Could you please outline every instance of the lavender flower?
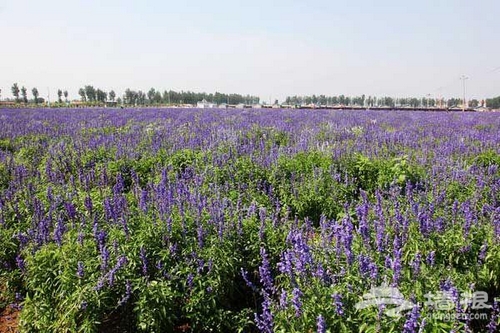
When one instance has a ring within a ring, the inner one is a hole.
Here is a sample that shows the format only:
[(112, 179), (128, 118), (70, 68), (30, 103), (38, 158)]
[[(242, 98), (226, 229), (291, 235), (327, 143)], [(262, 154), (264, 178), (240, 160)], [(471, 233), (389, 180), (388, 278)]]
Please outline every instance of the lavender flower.
[(480, 251), (478, 257), (478, 261), (479, 263), (483, 263), (486, 257), (487, 252), (488, 248), (488, 244), (486, 242), (481, 246)]
[(286, 291), (282, 288), (279, 301), (279, 305), (281, 309), (286, 309), (288, 305), (288, 301), (287, 300), (288, 296)]
[(77, 267), (77, 277), (82, 278), (84, 277), (84, 266), (83, 262), (79, 261), (78, 260)]
[(268, 294), (264, 293), (264, 300), (262, 304), (262, 313), (259, 315), (255, 313), (255, 322), (257, 327), (261, 332), (268, 333), (274, 333), (274, 319), (273, 315), (271, 311), (271, 302), (270, 298)]
[(241, 273), (244, 280), (247, 286), (253, 290), (255, 293), (257, 290), (257, 289), (253, 283), (252, 283), (248, 277), (248, 272), (241, 268)]
[(489, 323), (487, 325), (488, 332), (491, 333), (497, 332), (498, 324), (499, 312), (500, 314), (499, 308), (499, 304), (497, 300), (495, 298), (493, 305), (492, 311)]
[(325, 333), (326, 331), (326, 322), (323, 316), (320, 314), (317, 318), (317, 332), (320, 333)]
[(274, 284), (271, 272), (269, 260), (266, 252), (264, 248), (261, 248), (260, 251), (262, 262), (261, 266), (259, 266), (260, 281), (263, 285), (265, 290), (271, 295), (274, 291)]
[(303, 294), (299, 288), (295, 287), (292, 291), (292, 297), (291, 302), (293, 307), (295, 311), (295, 315), (296, 317), (300, 317), (302, 314), (302, 303), (301, 298), (303, 295)]
[(119, 307), (125, 304), (130, 299), (132, 292), (132, 288), (131, 284), (129, 280), (126, 280), (125, 291), (125, 295), (120, 299), (118, 303), (118, 307)]
[(409, 316), (405, 322), (403, 328), (403, 333), (417, 333), (418, 325), (419, 327), (418, 321), (420, 317), (420, 313), (418, 305), (417, 305), (415, 306), (414, 306)]
[(143, 276), (147, 276), (148, 274), (148, 261), (145, 248), (141, 246), (139, 255), (142, 263), (142, 272)]
[(414, 278), (415, 278), (419, 275), (420, 271), (420, 266), (422, 257), (420, 253), (418, 253), (420, 252), (416, 253), (413, 260), (411, 261), (410, 266), (411, 266)]
[(428, 255), (426, 259), (426, 263), (430, 266), (434, 266), (435, 262), (435, 251), (431, 251)]
[(26, 270), (25, 262), (24, 260), (19, 253), (18, 255), (17, 253), (16, 258), (16, 262), (17, 266), (21, 271), (23, 274)]
[(342, 295), (338, 293), (333, 293), (332, 296), (335, 307), (335, 313), (340, 316), (343, 316), (344, 312), (343, 308), (344, 306), (342, 300)]
[(191, 273), (189, 273), (187, 277), (187, 285), (189, 289), (192, 289), (193, 285), (194, 275)]

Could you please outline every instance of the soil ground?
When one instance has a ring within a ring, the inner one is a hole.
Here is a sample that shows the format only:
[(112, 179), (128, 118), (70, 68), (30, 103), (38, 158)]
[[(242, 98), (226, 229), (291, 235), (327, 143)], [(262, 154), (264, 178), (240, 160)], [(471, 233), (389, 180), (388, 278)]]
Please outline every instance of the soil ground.
[(19, 311), (10, 307), (5, 308), (0, 314), (0, 333), (14, 333), (18, 332), (18, 321)]

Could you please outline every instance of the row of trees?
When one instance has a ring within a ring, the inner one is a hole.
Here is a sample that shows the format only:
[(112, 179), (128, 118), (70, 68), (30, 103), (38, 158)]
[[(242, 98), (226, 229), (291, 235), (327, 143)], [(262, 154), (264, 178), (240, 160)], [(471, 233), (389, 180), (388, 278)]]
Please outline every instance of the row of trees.
[[(413, 107), (417, 108), (432, 107), (454, 107), (462, 104), (462, 99), (458, 98), (443, 99), (425, 98), (427, 97), (419, 98), (411, 97), (401, 98), (366, 96), (364, 95), (352, 97), (348, 97), (343, 95), (337, 96), (313, 95), (311, 96), (288, 96), (285, 101), (285, 104), (294, 105), (314, 104), (321, 105), (342, 105), (349, 106), (372, 107), (376, 106), (381, 107)], [(468, 101), (468, 107), (476, 107), (480, 105), (479, 101), (475, 99)]]
[(242, 103), (249, 104), (254, 104), (259, 103), (260, 99), (256, 96), (235, 94), (225, 94), (217, 92), (208, 94), (206, 93), (199, 93), (188, 91), (177, 92), (172, 90), (162, 92), (159, 90), (152, 88), (146, 93), (141, 90), (134, 90), (127, 88), (121, 98), (117, 96), (114, 90), (107, 92), (99, 88), (95, 88), (91, 85), (87, 85), (79, 89), (79, 95), (82, 102), (96, 102), (115, 101), (119, 104), (130, 105), (149, 105), (172, 104), (195, 104), (200, 101), (205, 100), (208, 102), (219, 104), (225, 103), (236, 104)]
[[(18, 83), (14, 83), (11, 88), (12, 94), (16, 103), (23, 103), (27, 104), (31, 102), (35, 104), (43, 103), (45, 102), (44, 98), (40, 97), (38, 89), (34, 87), (30, 90), (33, 97), (32, 101), (28, 99), (28, 89), (24, 86), (19, 87)], [(62, 97), (64, 96), (66, 104), (68, 101), (68, 90), (63, 91), (59, 88), (57, 92), (58, 98), (58, 102), (63, 103)], [(1, 96), (1, 88), (0, 90), (0, 98)]]
[(225, 94), (217, 92), (208, 94), (206, 93), (198, 93), (190, 91), (183, 91), (179, 92), (171, 90), (165, 90), (162, 92), (152, 87), (147, 93), (142, 92), (141, 90), (137, 91), (126, 89), (123, 98), (123, 103), (127, 105), (147, 105), (170, 104), (195, 104), (200, 101), (205, 100), (208, 102), (219, 104), (225, 103), (232, 104), (237, 104), (241, 103), (248, 104), (259, 104), (260, 98), (256, 96), (235, 94)]
[[(12, 87), (11, 86), (11, 91), (15, 99), (16, 103), (29, 103), (28, 96), (28, 90), (27, 88), (23, 86), (20, 89), (17, 83), (14, 83)], [(38, 102), (43, 102), (43, 98), (40, 98), (38, 89), (36, 87), (32, 88), (31, 92), (33, 96), (33, 102), (36, 104), (40, 103)]]
[(486, 105), (491, 108), (498, 109), (500, 109), (500, 96), (497, 97), (489, 99), (486, 99)]
[(80, 96), (82, 102), (99, 102), (103, 103), (107, 101), (109, 96), (109, 100), (114, 101), (116, 97), (116, 93), (112, 90), (108, 93), (103, 90), (99, 88), (95, 88), (91, 85), (87, 85), (84, 87), (79, 89), (78, 93)]

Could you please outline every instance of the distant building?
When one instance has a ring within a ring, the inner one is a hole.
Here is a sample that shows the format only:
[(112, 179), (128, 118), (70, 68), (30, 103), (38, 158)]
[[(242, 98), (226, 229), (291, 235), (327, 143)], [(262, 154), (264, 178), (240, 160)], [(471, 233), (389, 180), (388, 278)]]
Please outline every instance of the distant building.
[(70, 105), (72, 106), (79, 107), (84, 107), (86, 106), (86, 102), (76, 100), (72, 100), (74, 101), (71, 101)]
[(197, 108), (214, 108), (218, 106), (215, 103), (209, 102), (204, 99), (202, 101), (198, 102), (197, 103)]

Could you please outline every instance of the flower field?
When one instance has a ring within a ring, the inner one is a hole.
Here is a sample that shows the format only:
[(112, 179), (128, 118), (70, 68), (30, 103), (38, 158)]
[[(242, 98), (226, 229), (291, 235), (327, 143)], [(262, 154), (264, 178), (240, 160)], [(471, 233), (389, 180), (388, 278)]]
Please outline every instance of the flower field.
[(0, 309), (19, 309), (19, 329), (24, 332), (467, 332), (497, 332), (499, 323), (500, 269), (500, 113), (377, 112), (364, 111), (147, 109), (14, 110), (0, 110)]

